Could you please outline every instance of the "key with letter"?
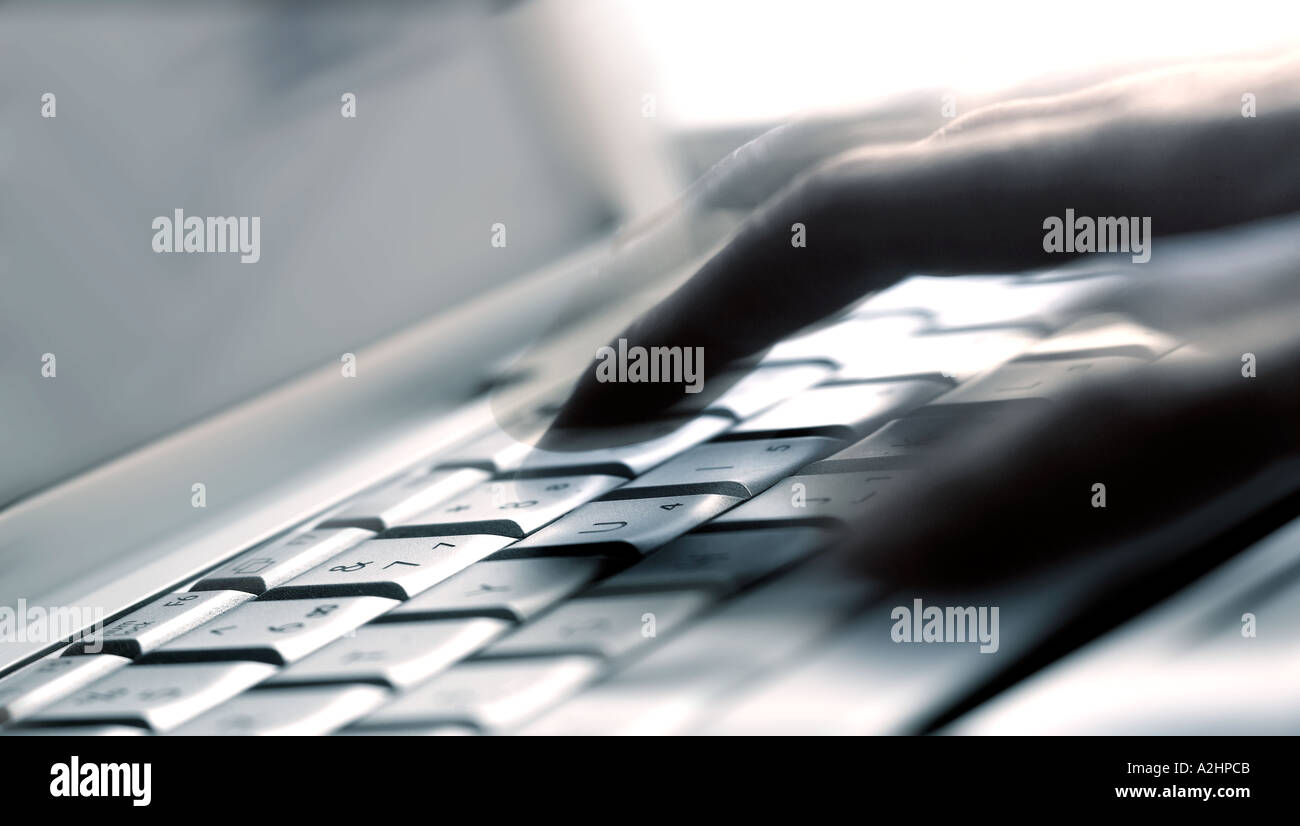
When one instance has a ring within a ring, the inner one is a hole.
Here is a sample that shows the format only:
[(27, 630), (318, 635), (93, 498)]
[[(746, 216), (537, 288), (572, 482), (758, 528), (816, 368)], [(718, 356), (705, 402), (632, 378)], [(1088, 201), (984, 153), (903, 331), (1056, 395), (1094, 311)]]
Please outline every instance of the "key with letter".
[(500, 619), (476, 618), (404, 623), (374, 624), (359, 628), (354, 635), (339, 640), (285, 670), (271, 681), (270, 685), (363, 682), (404, 689), (418, 684), (481, 648), (510, 627), (510, 623)]
[(69, 655), (91, 654), (99, 652), (115, 654), (133, 659), (150, 651), (238, 605), (252, 599), (251, 595), (242, 591), (173, 592), (155, 600), (69, 646), (65, 653)]
[(370, 540), (326, 562), (266, 594), (265, 600), (300, 599), (325, 597), (374, 596), (403, 600), (410, 598), (510, 544), (512, 540), (508, 537), (484, 534), (402, 538), (383, 538)]
[(0, 724), (22, 719), (42, 707), (48, 705), (130, 663), (128, 658), (115, 655), (104, 654), (42, 659), (0, 680)]
[(501, 618), (514, 622), (523, 622), (571, 595), (596, 578), (604, 566), (600, 559), (575, 557), (490, 560), (478, 563), (420, 595), (400, 605), (378, 620), (385, 622), (476, 616)]
[(38, 713), (27, 721), (32, 725), (119, 724), (142, 726), (159, 733), (171, 730), (236, 695), (274, 673), (274, 667), (261, 663), (208, 663), (180, 665), (132, 665), (121, 669)]
[(237, 590), (259, 595), (279, 585), (346, 550), (374, 536), (372, 531), (356, 528), (319, 529), (293, 534), (246, 552), (211, 572), (190, 589), (194, 591)]
[(245, 660), (282, 665), (298, 660), (367, 622), (397, 604), (395, 600), (372, 597), (342, 597), (332, 599), (269, 601), (251, 602), (182, 636), (147, 656), (147, 662), (189, 662)]
[(557, 554), (597, 554), (638, 557), (694, 528), (742, 500), (736, 497), (707, 494), (591, 502), (502, 552), (503, 557)]

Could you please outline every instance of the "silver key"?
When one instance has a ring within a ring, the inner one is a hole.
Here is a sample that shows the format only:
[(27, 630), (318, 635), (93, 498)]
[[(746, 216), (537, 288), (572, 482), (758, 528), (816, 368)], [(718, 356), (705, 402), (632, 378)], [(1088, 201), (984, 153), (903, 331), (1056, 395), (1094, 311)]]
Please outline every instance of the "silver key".
[(596, 578), (603, 567), (602, 561), (593, 558), (558, 557), (550, 558), (491, 560), (473, 565), (455, 576), (399, 606), (382, 617), (383, 622), (473, 616), (496, 617), (516, 622), (523, 622), (571, 595)]
[(0, 736), (47, 736), (70, 737), (115, 736), (142, 736), (148, 734), (143, 729), (129, 726), (106, 725), (108, 726), (56, 726), (29, 728), (17, 727), (0, 731)]
[(931, 412), (924, 409), (904, 418), (892, 421), (860, 441), (820, 461), (814, 462), (803, 469), (802, 474), (836, 473), (915, 466), (925, 454), (933, 450), (945, 440), (960, 438), (965, 431), (990, 423), (996, 418), (996, 413), (980, 412), (983, 408), (974, 407), (969, 409), (949, 408), (949, 413)]
[(377, 686), (353, 685), (248, 691), (168, 734), (182, 736), (316, 736), (329, 734), (366, 715), (388, 699), (389, 691)]
[(853, 314), (860, 316), (904, 309), (924, 308), (932, 314), (936, 328), (1006, 327), (1017, 326), (1049, 331), (1067, 324), (1079, 309), (1127, 286), (1130, 280), (1117, 274), (1082, 279), (1044, 282), (1002, 276), (916, 277), (910, 278), (878, 294), (861, 305)]
[(1084, 358), (1105, 355), (1121, 355), (1147, 360), (1154, 360), (1176, 349), (1179, 343), (1169, 336), (1117, 314), (1097, 314), (1070, 325), (1049, 338), (1043, 340), (1027, 349), (1022, 355), (1022, 359)]
[(298, 660), (367, 622), (398, 603), (394, 600), (372, 597), (342, 597), (331, 599), (271, 601), (253, 601), (186, 634), (148, 655), (149, 662), (185, 662), (231, 660), (245, 660), (282, 665)]
[(486, 480), (490, 476), (486, 471), (470, 468), (458, 468), (399, 478), (363, 494), (321, 523), (318, 528), (358, 527), (377, 532), (404, 522), (413, 516)]
[(670, 734), (687, 730), (698, 720), (707, 720), (718, 701), (766, 672), (779, 671), (847, 618), (873, 595), (872, 588), (845, 576), (840, 567), (811, 563), (737, 598), (686, 629), (612, 677), (573, 697), (523, 729), (521, 734)]
[(68, 647), (66, 654), (92, 654), (100, 651), (134, 659), (195, 628), (234, 607), (251, 599), (251, 595), (242, 591), (217, 591), (172, 593), (159, 598)]
[(834, 375), (834, 381), (876, 381), (911, 376), (924, 376), (958, 382), (963, 382), (982, 372), (1009, 361), (1022, 353), (1039, 339), (1038, 335), (1019, 328), (1002, 328), (998, 329), (916, 335), (897, 347), (885, 349), (864, 349), (845, 359), (840, 370)]
[(638, 556), (670, 541), (742, 501), (736, 497), (713, 494), (688, 495), (592, 502), (578, 509), (544, 529), (512, 546), (504, 552), (505, 556), (539, 555), (545, 549), (565, 548), (569, 553), (622, 555)]
[(508, 629), (511, 624), (501, 619), (475, 618), (371, 625), (358, 629), (354, 636), (339, 640), (283, 671), (271, 681), (272, 685), (355, 682), (370, 683), (404, 689), (417, 685), (481, 648)]
[(449, 723), (469, 724), (486, 731), (504, 730), (520, 725), (545, 709), (563, 700), (599, 674), (604, 665), (598, 659), (589, 657), (557, 657), (502, 661), (486, 661), (461, 664), (380, 709), (358, 724), (364, 727), (394, 727)]
[(274, 673), (274, 667), (263, 663), (208, 663), (180, 665), (133, 665), (122, 669), (38, 713), (28, 720), (32, 724), (122, 724), (144, 726), (156, 732), (171, 730), (236, 695)]
[(663, 590), (700, 587), (722, 592), (735, 591), (800, 561), (829, 543), (832, 533), (815, 527), (792, 527), (770, 529), (705, 532), (682, 536), (631, 567), (602, 582), (590, 593), (596, 595), (626, 591)]
[(484, 653), (484, 657), (531, 656), (541, 654), (590, 654), (613, 658), (624, 656), (638, 647), (656, 645), (660, 638), (708, 606), (713, 598), (703, 591), (676, 591), (577, 599), (563, 604), (544, 616), (493, 645)]
[(911, 337), (927, 326), (926, 319), (916, 316), (898, 316), (878, 319), (851, 319), (831, 324), (778, 343), (763, 357), (762, 364), (768, 364), (819, 359), (839, 365), (863, 352), (877, 350), (894, 351), (906, 346)]
[(0, 724), (19, 720), (124, 666), (131, 662), (128, 658), (109, 654), (72, 657), (44, 658), (0, 680)]
[[(691, 449), (642, 476), (623, 485), (615, 495), (622, 495), (624, 491), (643, 491), (642, 495), (652, 495), (670, 492), (685, 493), (716, 493), (746, 498), (758, 493), (816, 460), (833, 453), (844, 445), (842, 441), (821, 437), (794, 437), (711, 442)], [(650, 490), (670, 487), (673, 491)]]
[(812, 523), (834, 526), (854, 519), (869, 511), (876, 495), (888, 485), (897, 483), (910, 472), (901, 470), (881, 470), (820, 475), (803, 475), (791, 477), (709, 523), (709, 529), (746, 525), (773, 527), (790, 524)]
[(812, 389), (754, 418), (741, 423), (729, 432), (728, 437), (747, 435), (820, 435), (846, 439), (855, 439), (927, 402), (947, 389), (948, 385), (926, 380), (902, 381), (824, 386)]
[(397, 536), (425, 536), (481, 533), (520, 538), (620, 484), (624, 479), (610, 475), (577, 475), (492, 481), (487, 482), (412, 518), (410, 524), (390, 535)]
[(319, 529), (293, 534), (246, 552), (211, 572), (190, 589), (194, 591), (237, 590), (259, 595), (333, 557), (339, 553), (374, 536), (372, 531), (355, 528), (337, 529)]
[(1033, 361), (1019, 361), (1008, 364), (979, 379), (958, 388), (933, 401), (935, 406), (987, 403), (1002, 403), (1049, 399), (1083, 383), (1121, 374), (1147, 363), (1140, 359), (1118, 356), (1104, 356), (1094, 358)]
[(484, 534), (402, 538), (383, 538), (370, 540), (324, 563), (266, 594), (264, 599), (269, 600), (364, 596), (373, 596), (404, 600), (418, 594), (510, 544), (512, 540), (508, 537)]
[(831, 376), (834, 370), (829, 364), (821, 363), (795, 364), (760, 366), (742, 375), (729, 374), (710, 379), (710, 383), (735, 381), (715, 398), (711, 398), (708, 385), (697, 397), (690, 396), (670, 408), (670, 412), (682, 414), (703, 412), (727, 416), (739, 420), (748, 418), (778, 403), (799, 393)]
[(526, 472), (530, 475), (568, 473), (616, 474), (630, 479), (689, 448), (717, 436), (732, 426), (733, 420), (727, 416), (702, 415), (685, 421), (673, 419), (632, 426), (576, 431), (558, 430), (549, 435), (556, 440), (556, 447), (545, 449), (527, 448), (508, 460), (506, 470)]

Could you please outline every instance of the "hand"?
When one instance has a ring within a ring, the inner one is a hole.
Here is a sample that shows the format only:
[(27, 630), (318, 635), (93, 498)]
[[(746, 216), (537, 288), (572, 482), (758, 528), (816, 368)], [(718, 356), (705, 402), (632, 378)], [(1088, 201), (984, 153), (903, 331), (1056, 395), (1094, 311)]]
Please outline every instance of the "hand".
[[(1171, 70), (1115, 81), (1064, 96), (1003, 102), (972, 112), (917, 143), (863, 147), (822, 162), (768, 199), (694, 277), (621, 335), (632, 345), (704, 347), (710, 375), (907, 273), (1011, 272), (1062, 262), (1043, 250), (1043, 219), (1071, 207), (1080, 215), (1149, 216), (1157, 240), (1300, 211), (1300, 60)], [(1182, 547), (1294, 490), (1300, 402), (1300, 303), (1284, 293), (1239, 296), (1232, 316), (1206, 324), (1221, 308), (1184, 294), (1171, 282), (1146, 293), (1147, 306), (1165, 304), (1195, 352), (1101, 382), (1085, 384), (1052, 405), (1014, 412), (952, 445), (907, 483), (885, 492), (855, 536), (855, 563), (875, 576), (935, 582), (1003, 576), (1087, 550), (1118, 547), (1144, 536), (1148, 554), (1158, 544)], [(599, 384), (588, 371), (555, 422), (557, 427), (589, 427), (633, 421), (680, 398), (681, 386), (668, 384)], [(1242, 118), (1240, 97), (1249, 91), (1261, 102), (1257, 118)], [(1263, 366), (1256, 378), (1243, 378), (1240, 358), (1249, 351)], [(807, 247), (791, 246), (791, 225), (806, 226)], [(1107, 507), (1091, 506), (1096, 483), (1106, 485)]]

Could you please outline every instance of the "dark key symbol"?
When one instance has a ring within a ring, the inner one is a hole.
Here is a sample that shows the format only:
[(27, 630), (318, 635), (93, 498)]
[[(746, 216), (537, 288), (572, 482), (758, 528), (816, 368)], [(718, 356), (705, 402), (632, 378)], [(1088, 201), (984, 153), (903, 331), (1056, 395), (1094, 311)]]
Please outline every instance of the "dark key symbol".
[(294, 622), (276, 626), (268, 626), (267, 630), (276, 633), (285, 633), (303, 628), (303, 624), (299, 622)]
[(329, 569), (332, 572), (352, 572), (361, 570), (374, 562), (358, 562), (352, 565), (343, 565), (335, 566)]
[[(592, 523), (592, 526), (602, 528), (599, 530), (587, 530), (576, 532), (580, 534), (585, 534), (609, 532), (618, 530), (628, 525), (627, 521), (613, 521), (609, 522), (602, 522)], [(601, 527), (602, 526), (613, 526), (611, 527)]]
[(544, 491), (552, 492), (564, 490), (570, 486), (569, 483), (555, 483), (545, 486)]
[(446, 512), (459, 512), (470, 509), (469, 505), (462, 504), (455, 506), (446, 509)]
[(402, 565), (414, 567), (420, 567), (419, 563), (413, 563), (402, 561), (393, 561), (386, 565), (385, 565), (383, 569), (386, 570), (396, 565)]
[(828, 497), (807, 497), (805, 501), (811, 503), (828, 503), (832, 500)]
[(507, 591), (511, 590), (509, 585), (503, 585), (495, 586), (485, 583), (480, 585), (477, 589), (465, 592), (465, 596), (475, 596), (497, 592)]
[(220, 636), (226, 631), (232, 630), (237, 628), (239, 626), (224, 626), (222, 627), (209, 629), (209, 633)]
[(182, 607), (185, 603), (198, 598), (199, 594), (194, 594), (190, 595), (182, 595), (176, 597), (172, 600), (163, 604), (166, 607)]
[(431, 548), (435, 550), (441, 547), (457, 547), (452, 543), (440, 542)]
[(766, 447), (766, 452), (781, 452), (786, 451), (790, 449), (790, 445), (786, 444), (777, 444), (775, 445), (770, 445)]
[(318, 606), (306, 615), (307, 618), (320, 617), (324, 617), (328, 615), (338, 608), (338, 604), (327, 604)]
[(500, 506), (499, 509), (516, 509), (532, 507), (538, 504), (537, 500), (524, 500), (506, 503)]
[(868, 500), (876, 495), (877, 491), (872, 491), (857, 499), (851, 501), (850, 505), (851, 504), (855, 505), (860, 504)]
[(658, 506), (663, 510), (670, 511), (682, 506), (683, 503), (672, 503)]

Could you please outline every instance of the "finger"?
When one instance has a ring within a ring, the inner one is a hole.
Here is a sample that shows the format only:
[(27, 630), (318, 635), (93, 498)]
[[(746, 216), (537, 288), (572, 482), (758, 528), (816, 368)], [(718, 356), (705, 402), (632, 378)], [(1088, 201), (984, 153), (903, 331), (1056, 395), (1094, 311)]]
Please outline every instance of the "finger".
[[(621, 335), (629, 346), (704, 347), (707, 376), (832, 312), (867, 291), (889, 285), (907, 272), (1016, 271), (1060, 261), (1060, 256), (1044, 250), (1044, 219), (1071, 207), (1080, 216), (1142, 216), (1162, 238), (1300, 210), (1300, 157), (1292, 149), (1300, 128), (1300, 106), (1294, 101), (1259, 118), (1246, 120), (1216, 97), (1213, 105), (1184, 109), (1088, 107), (1040, 122), (1013, 119), (943, 141), (873, 149), (836, 160), (801, 178), (752, 214), (727, 245), (690, 280)], [(556, 423), (564, 427), (631, 421), (681, 398), (682, 385), (602, 384), (593, 369), (586, 372)], [(802, 227), (806, 246), (791, 243), (796, 226)], [(1185, 100), (1189, 94), (1180, 87), (1168, 91), (1170, 99)]]
[[(871, 518), (854, 527), (845, 546), (857, 566), (878, 578), (926, 584), (969, 584), (1021, 574), (1080, 555), (1145, 538), (1144, 555), (1151, 555), (1152, 535), (1165, 532), (1185, 550), (1188, 528), (1221, 530), (1300, 485), (1294, 471), (1275, 477), (1269, 473), (1300, 455), (1300, 379), (1300, 350), (1289, 330), (1290, 344), (1267, 351), (1258, 344), (1279, 326), (1256, 322), (1213, 347), (1216, 354), (1180, 364), (1155, 364), (1111, 380), (1084, 385), (1050, 405), (1021, 408), (945, 447), (941, 457), (919, 467), (901, 486), (883, 491), (875, 500)], [(1270, 368), (1252, 379), (1241, 374), (1240, 347), (1253, 347)], [(1262, 479), (1245, 498), (1236, 492)]]

